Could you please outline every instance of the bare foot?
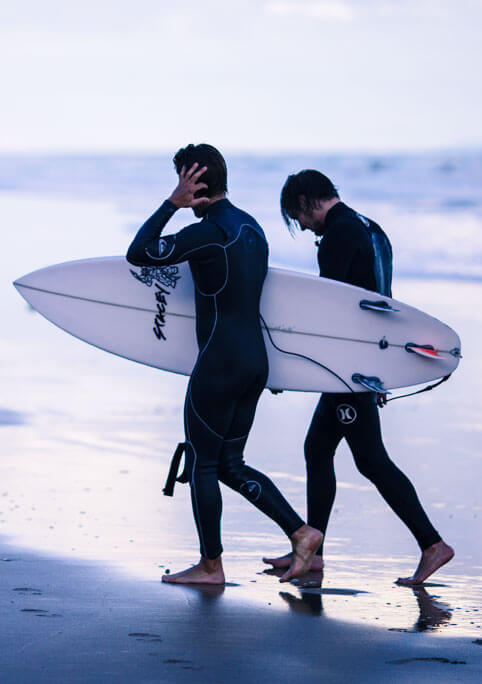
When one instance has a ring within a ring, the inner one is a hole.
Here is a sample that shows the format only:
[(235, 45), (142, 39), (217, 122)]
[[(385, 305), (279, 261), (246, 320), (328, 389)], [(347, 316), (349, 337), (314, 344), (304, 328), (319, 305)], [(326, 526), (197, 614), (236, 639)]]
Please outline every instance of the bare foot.
[[(263, 563), (274, 566), (272, 568), (289, 568), (291, 564), (291, 560), (293, 556), (291, 552), (279, 557), (275, 558), (263, 558)], [(322, 570), (325, 566), (322, 556), (315, 555), (311, 562), (311, 566), (310, 570)]]
[(323, 534), (318, 530), (307, 525), (302, 525), (291, 537), (293, 549), (290, 566), (283, 576), (280, 578), (280, 582), (287, 582), (306, 573), (310, 570), (315, 554), (322, 542), (323, 538)]
[(323, 571), (315, 571), (311, 570), (306, 573), (294, 579), (291, 583), (296, 586), (300, 589), (313, 588), (321, 588), (323, 579)]
[(442, 540), (423, 551), (418, 567), (413, 576), (405, 578), (398, 578), (397, 584), (407, 586), (411, 586), (421, 584), (431, 575), (454, 557), (454, 550)]
[(172, 574), (167, 574), (162, 576), (162, 582), (166, 583), (181, 584), (205, 584), (218, 585), (226, 583), (221, 559), (221, 557), (212, 560), (202, 557), (200, 561), (197, 565), (180, 572)]
[[(310, 570), (306, 573), (291, 580), (291, 584), (301, 589), (314, 588), (320, 588), (323, 580), (323, 570), (317, 571)], [(271, 568), (263, 570), (263, 574), (274, 576), (280, 578), (284, 575), (285, 568)]]

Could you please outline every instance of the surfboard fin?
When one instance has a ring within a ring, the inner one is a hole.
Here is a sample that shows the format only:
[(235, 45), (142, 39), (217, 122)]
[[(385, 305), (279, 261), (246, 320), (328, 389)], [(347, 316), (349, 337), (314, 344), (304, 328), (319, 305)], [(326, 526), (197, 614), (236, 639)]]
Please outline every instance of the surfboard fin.
[(352, 374), (352, 381), (356, 384), (360, 384), (367, 389), (371, 391), (383, 394), (392, 394), (384, 388), (383, 383), (378, 377), (374, 376), (365, 376), (359, 373)]
[(394, 308), (387, 302), (383, 300), (372, 301), (370, 300), (363, 300), (359, 302), (360, 308), (364, 310), (371, 310), (381, 312), (399, 312), (399, 309)]
[(432, 345), (418, 345), (414, 343), (408, 343), (404, 346), (406, 350), (411, 353), (415, 353), (426, 358), (435, 359), (444, 359)]

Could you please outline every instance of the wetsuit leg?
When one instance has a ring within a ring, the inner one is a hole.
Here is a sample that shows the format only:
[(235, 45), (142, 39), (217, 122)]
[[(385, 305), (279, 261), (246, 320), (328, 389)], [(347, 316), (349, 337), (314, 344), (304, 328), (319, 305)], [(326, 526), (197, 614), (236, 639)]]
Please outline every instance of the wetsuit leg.
[[(328, 398), (324, 394), (320, 399), (313, 416), (312, 421), (305, 440), (304, 448), (307, 477), (307, 521), (309, 525), (320, 530), (325, 534), (336, 493), (336, 479), (334, 465), (334, 458), (336, 449), (343, 436), (342, 430), (336, 419), (334, 408)], [(322, 544), (316, 554), (322, 555)]]
[(191, 377), (186, 396), (185, 408), (186, 460), (187, 473), (190, 481), (193, 513), (200, 540), (201, 555), (210, 559), (217, 558), (222, 552), (220, 525), (222, 509), (222, 501), (218, 478), (219, 463), (225, 435), (233, 418), (236, 400), (236, 391), (221, 373), (214, 373), (203, 357), (200, 357)]
[(201, 362), (193, 373), (187, 393), (185, 406), (186, 458), (187, 471), (190, 477), (191, 495), (194, 516), (200, 540), (201, 555), (209, 559), (217, 558), (222, 552), (220, 529), (222, 502), (219, 480), (238, 491), (263, 512), (279, 524), (289, 537), (304, 524), (268, 477), (244, 464), (243, 451), (254, 417), (257, 402), (264, 385), (264, 374), (239, 396), (239, 392), (218, 375), (213, 376)]
[(223, 445), (220, 460), (219, 478), (225, 484), (241, 494), (261, 511), (279, 525), (289, 537), (304, 524), (302, 520), (267, 476), (244, 463), (243, 452), (254, 417), (256, 406), (264, 384), (264, 377), (261, 381), (255, 382), (237, 401), (231, 425)]
[(374, 484), (382, 496), (395, 513), (407, 526), (415, 537), (422, 551), (441, 539), (425, 513), (412, 484), (403, 472), (392, 462), (387, 453), (382, 440), (378, 408), (373, 394), (365, 394), (354, 395), (331, 395), (337, 419), (354, 457), (358, 470)]
[(193, 514), (200, 542), (200, 551), (202, 556), (211, 559), (217, 558), (222, 552), (220, 525), (222, 509), (222, 501), (218, 478), (219, 459), (223, 443), (223, 438), (215, 433), (201, 418), (193, 406), (191, 395), (188, 389), (185, 407), (185, 418), (186, 450), (185, 455), (187, 472), (189, 476)]

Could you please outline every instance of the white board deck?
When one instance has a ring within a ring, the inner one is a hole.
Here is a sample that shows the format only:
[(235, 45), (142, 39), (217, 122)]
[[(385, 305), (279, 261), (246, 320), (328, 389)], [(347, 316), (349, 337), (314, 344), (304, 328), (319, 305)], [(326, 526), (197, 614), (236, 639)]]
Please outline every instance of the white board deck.
[[(354, 286), (283, 269), (270, 268), (262, 294), (261, 313), (269, 329), (264, 331), (269, 363), (268, 387), (286, 390), (340, 392), (365, 390), (351, 379), (355, 373), (379, 377), (387, 390), (431, 381), (451, 373), (459, 363), (460, 338), (452, 329), (435, 318), (403, 303)], [(190, 375), (198, 353), (195, 333), (194, 286), (188, 264), (157, 268), (131, 266), (123, 257), (104, 257), (68, 262), (40, 269), (18, 279), (14, 285), (29, 304), (54, 324), (84, 341), (122, 357), (168, 371)], [(406, 350), (405, 344), (432, 345), (439, 352), (437, 357), (422, 356)], [(384, 312), (359, 308), (362, 300), (389, 303), (398, 312)], [(343, 382), (315, 362), (325, 366), (342, 378)], [(284, 353), (275, 348), (272, 342), (280, 349), (309, 358)]]

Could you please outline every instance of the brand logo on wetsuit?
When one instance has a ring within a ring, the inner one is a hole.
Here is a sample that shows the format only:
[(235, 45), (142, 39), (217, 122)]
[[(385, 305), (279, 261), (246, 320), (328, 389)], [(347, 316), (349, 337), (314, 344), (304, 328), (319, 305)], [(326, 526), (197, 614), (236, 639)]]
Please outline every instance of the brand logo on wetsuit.
[(240, 493), (252, 502), (257, 501), (261, 494), (261, 485), (256, 481), (246, 481), (241, 485), (240, 489)]
[(158, 340), (166, 340), (166, 336), (163, 329), (166, 324), (165, 314), (167, 307), (167, 301), (166, 296), (171, 293), (161, 285), (165, 285), (174, 289), (180, 277), (177, 266), (151, 267), (142, 266), (140, 275), (130, 268), (131, 274), (138, 280), (150, 288), (154, 283), (155, 289), (155, 295), (157, 312), (154, 321), (153, 330)]
[(341, 404), (336, 407), (337, 418), (341, 423), (346, 424), (350, 424), (354, 422), (357, 417), (357, 413), (354, 407), (350, 405), (346, 404)]

